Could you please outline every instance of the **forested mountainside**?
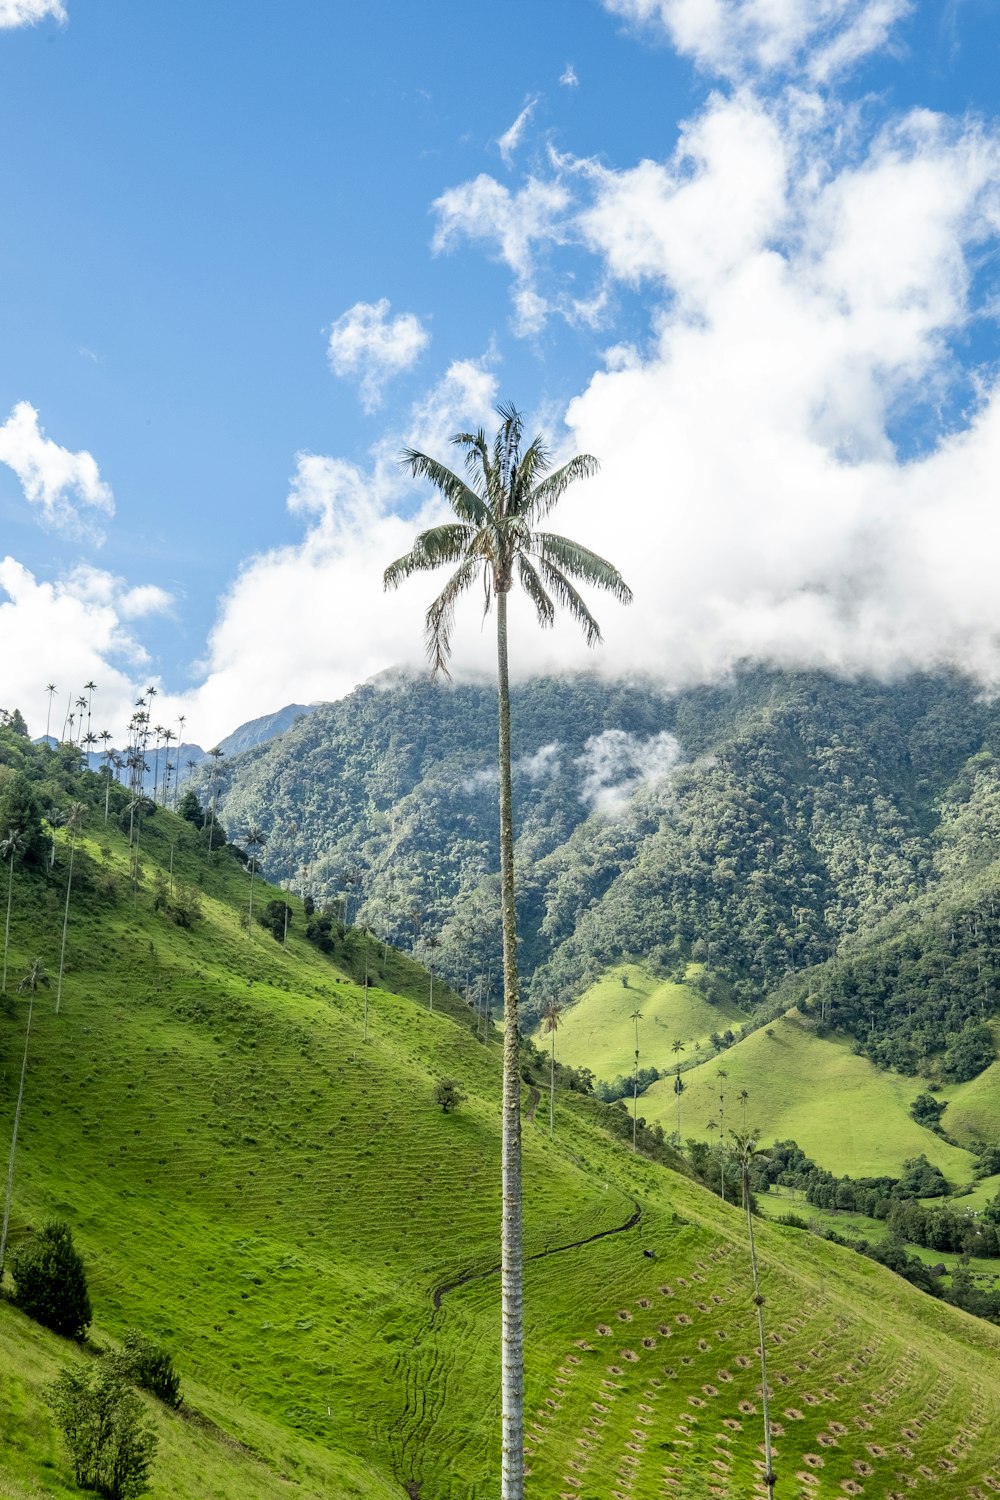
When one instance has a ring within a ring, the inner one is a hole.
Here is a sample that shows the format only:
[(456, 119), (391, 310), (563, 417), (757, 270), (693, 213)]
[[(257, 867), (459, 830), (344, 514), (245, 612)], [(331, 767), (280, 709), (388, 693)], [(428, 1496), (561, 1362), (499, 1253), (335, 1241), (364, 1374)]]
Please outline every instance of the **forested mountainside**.
[[(888, 943), (905, 969), (917, 949), (938, 952), (938, 909), (969, 910), (968, 922), (949, 919), (949, 952), (976, 968), (978, 999), (961, 1001), (958, 1030), (976, 1009), (992, 1007), (993, 927), (974, 915), (990, 895), (1000, 813), (1000, 711), (954, 674), (922, 675), (892, 684), (753, 670), (726, 684), (667, 694), (652, 684), (583, 678), (530, 681), (514, 690), (514, 741), (522, 966), (534, 1012), (554, 993), (566, 999), (614, 962), (637, 956), (665, 973), (686, 957), (701, 960), (712, 984), (751, 1008), (797, 973), (844, 955), (822, 981), (838, 994), (834, 1012), (882, 1062), (899, 1061), (866, 1003), (850, 1007), (847, 995), (871, 988), (851, 968), (873, 966), (871, 943)], [(496, 859), (495, 702), (492, 686), (446, 685), (395, 676), (368, 683), (341, 702), (321, 707), (289, 732), (223, 764), (220, 782), (221, 813), (232, 834), (253, 821), (265, 831), (267, 873), (326, 900), (345, 894), (353, 914), (421, 953), (457, 985), (483, 973), (499, 989)], [(927, 961), (950, 994), (956, 973), (937, 956)], [(880, 1009), (894, 1035), (901, 1031), (883, 983)], [(902, 947), (886, 924), (892, 918), (910, 932)]]

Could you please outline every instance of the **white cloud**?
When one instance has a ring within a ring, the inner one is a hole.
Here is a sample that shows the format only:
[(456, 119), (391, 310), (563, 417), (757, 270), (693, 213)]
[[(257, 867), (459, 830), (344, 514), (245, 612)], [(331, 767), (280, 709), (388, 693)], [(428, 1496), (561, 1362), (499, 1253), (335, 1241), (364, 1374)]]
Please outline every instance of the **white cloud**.
[(559, 754), (561, 747), (557, 741), (542, 746), (531, 755), (522, 757), (513, 764), (513, 772), (523, 774), (530, 781), (549, 780), (560, 772)]
[(569, 62), (566, 66), (558, 81), (561, 86), (568, 87), (575, 87), (579, 85), (579, 79), (573, 63)]
[(47, 17), (51, 17), (62, 22), (68, 19), (62, 0), (0, 0), (0, 29), (10, 29), (33, 24)]
[(643, 784), (661, 779), (672, 773), (681, 762), (681, 748), (676, 738), (666, 730), (644, 740), (625, 731), (612, 729), (586, 740), (583, 752), (574, 762), (581, 772), (580, 799), (593, 811), (616, 817), (623, 809), (627, 801)]
[(513, 154), (521, 142), (528, 124), (539, 100), (539, 95), (534, 95), (529, 98), (513, 122), (499, 138), (497, 143), (502, 158), (506, 164), (511, 165)]
[(381, 404), (383, 387), (391, 377), (412, 367), (430, 342), (430, 336), (415, 314), (405, 312), (390, 319), (390, 301), (384, 297), (374, 304), (359, 302), (342, 314), (331, 327), (327, 355), (333, 372), (343, 378), (360, 378), (360, 391), (363, 408), (370, 413)]
[(825, 83), (866, 56), (885, 47), (897, 22), (911, 10), (911, 0), (602, 0), (607, 10), (631, 22), (664, 30), (677, 51), (690, 57), (702, 68), (736, 78), (755, 72), (770, 73), (799, 71), (813, 83)]
[(16, 404), (7, 420), (0, 428), (0, 461), (10, 467), (20, 480), (26, 499), (38, 508), (43, 525), (78, 534), (92, 529), (90, 514), (81, 513), (80, 507), (110, 516), (115, 512), (111, 488), (101, 480), (97, 463), (89, 451), (72, 452), (46, 437), (39, 424), (38, 413), (30, 403), (23, 401)]
[(138, 596), (148, 596), (139, 614), (148, 613), (154, 594), (161, 609), (168, 599), (161, 589), (129, 588), (125, 581), (104, 570), (81, 564), (53, 582), (41, 581), (10, 555), (0, 561), (0, 658), (4, 663), (4, 707), (21, 707), (33, 734), (44, 733), (48, 699), (43, 686), (48, 681), (56, 682), (59, 692), (52, 715), (52, 733), (60, 733), (67, 704), (73, 701), (85, 682), (92, 680), (99, 684), (94, 699), (94, 727), (120, 734), (132, 710), (138, 677), (149, 669), (149, 656), (123, 622), (137, 615), (132, 607)]
[(461, 239), (485, 243), (516, 276), (513, 292), (516, 330), (522, 334), (536, 333), (543, 324), (549, 307), (535, 286), (535, 271), (538, 249), (564, 241), (564, 218), (571, 201), (569, 192), (560, 182), (545, 182), (531, 176), (522, 188), (513, 193), (486, 173), (445, 192), (432, 205), (439, 219), (432, 246), (437, 253), (450, 250)]

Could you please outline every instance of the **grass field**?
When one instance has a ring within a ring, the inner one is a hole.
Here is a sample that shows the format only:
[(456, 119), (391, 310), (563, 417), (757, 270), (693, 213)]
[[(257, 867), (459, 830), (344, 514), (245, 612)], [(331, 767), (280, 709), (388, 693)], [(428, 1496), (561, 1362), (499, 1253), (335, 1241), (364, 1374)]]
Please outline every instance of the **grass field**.
[[(153, 1497), (181, 1496), (484, 1500), (498, 1491), (499, 1048), (475, 1040), (462, 1000), (450, 995), (429, 1015), (420, 971), (390, 955), (388, 978), (405, 992), (374, 991), (365, 1043), (362, 988), (302, 940), (298, 903), (288, 949), (239, 925), (248, 878), (224, 853), (207, 862), (177, 821), (159, 813), (146, 833), (146, 883), (133, 901), (120, 835), (89, 834), (70, 920), (67, 977), (59, 1016), (48, 992), (36, 1006), (15, 1184), (13, 1238), (56, 1214), (69, 1220), (89, 1267), (96, 1344), (108, 1344), (136, 1324), (172, 1348), (184, 1383), (188, 1416), (156, 1412), (162, 1439)], [(743, 1217), (682, 1177), (625, 1150), (599, 1130), (591, 1103), (571, 1093), (558, 1097), (555, 1141), (525, 1090), (525, 1227), (529, 1500), (743, 1497), (760, 1494), (759, 1376)], [(761, 1224), (776, 1438), (784, 1498), (849, 1494), (983, 1497), (1000, 1487), (994, 1437), (1000, 1419), (1000, 1330), (932, 1302), (883, 1269), (802, 1233)], [(0, 1496), (71, 1495), (70, 1469), (41, 1394), (56, 1367), (82, 1355), (2, 1305)], [(60, 883), (17, 882), (11, 970), (18, 977), (37, 954), (55, 972), (63, 894)], [(186, 932), (152, 909), (153, 870), (175, 844), (174, 875), (201, 891), (203, 918)], [(20, 998), (0, 1018), (0, 1118), (9, 1132), (26, 1011)], [(447, 1117), (432, 1102), (433, 1083), (445, 1074), (459, 1081), (467, 1102)]]
[[(563, 1013), (556, 1036), (557, 1057), (569, 1066), (588, 1066), (598, 1078), (607, 1080), (632, 1072), (636, 1033), (631, 1017), (637, 1009), (643, 1017), (639, 1025), (640, 1065), (668, 1069), (678, 1057), (687, 1063), (700, 1050), (710, 1051), (709, 1036), (746, 1020), (745, 1014), (726, 1002), (709, 1004), (694, 983), (660, 982), (636, 965), (619, 965), (586, 990), (579, 1000)], [(540, 1027), (534, 1036), (539, 1045), (547, 1048), (549, 1041)], [(688, 973), (692, 981), (702, 966), (691, 964)], [(683, 1042), (684, 1053), (672, 1052), (675, 1040)], [(622, 985), (622, 974), (628, 977), (628, 986)]]
[[(909, 1118), (909, 1103), (926, 1086), (923, 1080), (880, 1071), (840, 1038), (821, 1038), (792, 1011), (702, 1065), (683, 1074), (685, 1090), (681, 1098), (681, 1136), (710, 1139), (707, 1122), (719, 1119), (719, 1093), (725, 1092), (724, 1127), (742, 1127), (744, 1110), (738, 1094), (747, 1090), (746, 1122), (759, 1131), (764, 1141), (794, 1139), (815, 1162), (838, 1175), (869, 1176), (898, 1173), (905, 1159), (923, 1153), (955, 1184), (971, 1181), (974, 1160), (970, 1153), (947, 1143)], [(677, 1111), (671, 1078), (656, 1082), (640, 1100), (640, 1112), (669, 1131), (676, 1127)]]
[[(1000, 1061), (996, 1061), (976, 1078), (961, 1084), (948, 1086), (936, 1092), (949, 1102), (942, 1120), (943, 1129), (960, 1141), (1000, 1141)], [(992, 1022), (992, 1026), (998, 1051), (1000, 1053), (1000, 1022)]]

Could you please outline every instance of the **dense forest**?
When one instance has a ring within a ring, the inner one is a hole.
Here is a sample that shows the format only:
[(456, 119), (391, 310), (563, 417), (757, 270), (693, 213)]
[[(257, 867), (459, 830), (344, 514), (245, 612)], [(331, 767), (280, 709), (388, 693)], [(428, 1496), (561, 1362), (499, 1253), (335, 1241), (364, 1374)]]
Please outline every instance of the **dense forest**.
[[(1000, 712), (954, 674), (920, 675), (891, 685), (759, 669), (720, 685), (667, 694), (653, 684), (582, 678), (527, 681), (514, 692), (514, 744), (521, 957), (530, 1017), (554, 995), (565, 1001), (615, 961), (637, 957), (668, 974), (692, 957), (749, 1012), (781, 996), (815, 1010), (819, 1024), (847, 1030), (878, 1063), (912, 1070), (933, 1055), (943, 1078), (973, 1077), (993, 1055), (988, 1027), (997, 991), (996, 838), (1000, 823)], [(490, 685), (446, 685), (388, 675), (313, 713), (276, 739), (221, 764), (219, 806), (231, 835), (253, 822), (266, 834), (266, 871), (410, 948), (457, 986), (499, 993), (494, 693)]]

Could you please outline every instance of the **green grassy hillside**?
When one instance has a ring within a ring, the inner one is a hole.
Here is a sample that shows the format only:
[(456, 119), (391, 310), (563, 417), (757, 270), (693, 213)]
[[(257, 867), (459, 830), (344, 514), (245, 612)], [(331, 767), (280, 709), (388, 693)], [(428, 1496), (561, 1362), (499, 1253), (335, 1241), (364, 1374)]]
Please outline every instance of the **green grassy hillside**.
[[(995, 1061), (974, 1079), (939, 1090), (940, 1096), (949, 1102), (942, 1120), (943, 1127), (959, 1141), (1000, 1141), (1000, 1061)], [(1000, 1023), (994, 1022), (991, 1027), (1000, 1045)]]
[[(362, 989), (304, 940), (297, 901), (288, 948), (240, 924), (249, 877), (225, 852), (207, 856), (189, 827), (159, 811), (143, 829), (145, 881), (134, 894), (126, 876), (126, 841), (94, 815), (77, 857), (61, 1014), (46, 991), (36, 1006), (11, 1221), (15, 1240), (54, 1214), (68, 1219), (88, 1263), (98, 1346), (136, 1325), (166, 1342), (180, 1367), (189, 1415), (156, 1412), (162, 1439), (153, 1497), (293, 1495), (382, 1500), (487, 1500), (498, 1488), (498, 1048), (476, 1041), (462, 1003), (451, 997), (454, 1016), (426, 1010), (424, 976), (409, 994), (373, 991), (365, 1043)], [(531, 1500), (743, 1496), (759, 1490), (760, 1407), (744, 1218), (681, 1176), (624, 1149), (601, 1130), (593, 1102), (569, 1093), (558, 1097), (554, 1142), (535, 1094), (525, 1089), (527, 1389)], [(761, 1224), (777, 1449), (787, 1495), (856, 1493), (985, 1494), (1000, 1483), (993, 1438), (1000, 1415), (1000, 1331), (923, 1297), (889, 1272), (799, 1232)], [(2, 1305), (0, 1495), (71, 1495), (70, 1468), (40, 1393), (57, 1366), (82, 1355)], [(18, 978), (37, 955), (56, 971), (66, 863), (64, 832), (54, 875), (16, 875), (10, 970)], [(0, 1017), (0, 1152), (9, 1133), (27, 1006), (21, 996)], [(157, 868), (167, 870), (173, 845), (174, 878), (200, 893), (202, 916), (186, 931), (154, 908)], [(468, 1100), (447, 1117), (432, 1102), (433, 1083), (445, 1074), (458, 1080)]]
[[(589, 987), (561, 1017), (556, 1039), (557, 1058), (572, 1067), (589, 1067), (598, 1078), (609, 1079), (632, 1072), (635, 1032), (631, 1017), (637, 1009), (643, 1017), (639, 1025), (640, 1065), (654, 1065), (664, 1072), (678, 1057), (685, 1062), (700, 1049), (709, 1050), (709, 1035), (746, 1020), (745, 1013), (726, 1001), (710, 1004), (693, 982), (702, 971), (702, 965), (689, 964), (686, 982), (659, 981), (638, 965), (628, 964), (617, 966)], [(539, 1026), (533, 1036), (539, 1046), (548, 1047), (543, 1027)], [(683, 1042), (684, 1052), (675, 1054), (672, 1049), (676, 1040)]]
[[(685, 1087), (681, 1102), (681, 1136), (709, 1139), (708, 1122), (719, 1118), (719, 1091), (725, 1092), (725, 1125), (741, 1127), (744, 1114), (739, 1092), (747, 1090), (746, 1119), (766, 1141), (794, 1139), (812, 1160), (836, 1174), (857, 1176), (898, 1175), (904, 1159), (924, 1153), (954, 1184), (971, 1180), (974, 1161), (970, 1153), (951, 1145), (909, 1118), (909, 1104), (926, 1085), (924, 1080), (878, 1070), (845, 1039), (821, 1037), (793, 1011), (682, 1076)], [(654, 1083), (640, 1101), (641, 1114), (670, 1132), (676, 1127), (677, 1106), (671, 1078)]]

